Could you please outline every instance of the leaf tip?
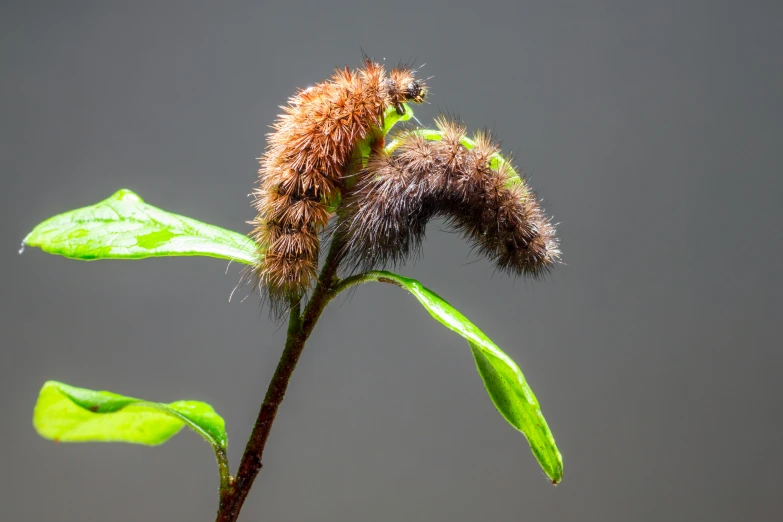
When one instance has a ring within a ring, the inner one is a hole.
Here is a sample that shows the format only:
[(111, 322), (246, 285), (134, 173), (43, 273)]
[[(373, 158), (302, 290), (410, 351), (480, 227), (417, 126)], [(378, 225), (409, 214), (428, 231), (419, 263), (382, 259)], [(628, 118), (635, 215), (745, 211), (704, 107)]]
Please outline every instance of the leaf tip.
[(547, 473), (550, 479), (553, 486), (558, 486), (563, 478), (563, 464), (562, 457), (557, 449), (555, 449), (557, 457), (557, 459), (554, 465), (554, 469)]
[(63, 383), (53, 380), (49, 380), (45, 382), (44, 382), (39, 393), (39, 394), (44, 391), (50, 388), (56, 388), (62, 386), (68, 386)]
[(36, 247), (40, 246), (40, 236), (39, 238), (40, 223), (30, 231), (22, 240), (18, 252), (20, 255), (24, 253), (24, 250), (26, 246)]
[(120, 189), (111, 196), (110, 196), (109, 200), (113, 200), (122, 201), (130, 203), (143, 203), (142, 198), (132, 191), (128, 189)]

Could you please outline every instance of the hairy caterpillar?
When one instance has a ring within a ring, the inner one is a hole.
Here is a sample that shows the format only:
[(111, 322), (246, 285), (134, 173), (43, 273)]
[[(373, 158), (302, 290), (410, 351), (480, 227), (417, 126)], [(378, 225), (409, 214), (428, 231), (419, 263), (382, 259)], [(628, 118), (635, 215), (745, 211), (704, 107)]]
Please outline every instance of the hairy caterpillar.
[(415, 71), (405, 66), (395, 68), (387, 75), (383, 66), (368, 59), (359, 70), (337, 69), (330, 79), (293, 95), (273, 125), (273, 132), (269, 134), (267, 149), (260, 161), (258, 188), (254, 192), (254, 206), (258, 211), (257, 217), (250, 223), (256, 226), (251, 234), (257, 244), (261, 260), (254, 270), (258, 284), (268, 298), (274, 310), (280, 311), (288, 306), (289, 300), (305, 293), (315, 282), (320, 243), (319, 234), (325, 227), (329, 218), (327, 206), (344, 189), (343, 176), (355, 146), (383, 125), (383, 115), (387, 108), (395, 107), (399, 115), (404, 113), (404, 101), (422, 102), (426, 92), (423, 83), (415, 79)]
[(365, 169), (359, 172), (357, 183), (346, 197), (338, 210), (338, 221), (332, 233), (345, 239), (342, 254), (355, 269), (368, 269), (396, 264), (419, 251), (428, 221), (435, 216), (445, 217), (449, 225), (472, 241), (479, 252), (495, 262), (498, 269), (518, 275), (538, 276), (548, 271), (559, 259), (558, 241), (551, 220), (545, 216), (536, 196), (524, 181), (518, 178), (508, 162), (499, 156), (499, 148), (486, 133), (476, 133), (471, 148), (465, 146), (465, 127), (441, 117), (436, 122), (441, 132), (440, 141), (432, 141), (416, 131), (405, 132), (397, 138), (398, 147), (392, 156), (381, 150), (371, 157)]

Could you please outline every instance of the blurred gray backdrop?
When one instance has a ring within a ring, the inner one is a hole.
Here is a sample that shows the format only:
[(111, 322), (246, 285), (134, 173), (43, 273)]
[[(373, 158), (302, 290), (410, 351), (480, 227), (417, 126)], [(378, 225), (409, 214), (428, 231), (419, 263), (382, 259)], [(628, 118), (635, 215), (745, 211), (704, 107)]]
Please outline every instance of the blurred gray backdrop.
[(18, 256), (19, 241), (34, 225), (51, 215), (99, 201), (124, 186), (162, 208), (245, 233), (254, 214), (248, 200), (268, 127), (290, 93), (329, 76), (334, 66), (361, 65), (361, 49), (392, 64), (416, 56), (431, 79), (432, 104), (415, 110), (425, 124), (444, 110), (458, 113), (471, 129), (490, 126), (530, 178), (558, 223), (566, 265), (535, 284), (494, 274), (492, 264), (469, 255), (469, 245), (432, 222), (423, 258), (397, 271), (425, 282), (459, 308), (520, 363), (534, 389), (565, 458), (565, 479), (554, 489), (540, 472), (524, 439), (498, 416), (484, 391), (465, 342), (433, 321), (408, 294), (387, 285), (366, 285), (328, 308), (302, 357), (268, 444), (264, 467), (246, 505), (243, 521), (771, 521), (783, 518), (781, 410), (781, 166), (783, 162), (783, 5), (779, 2), (667, 1), (651, 2), (401, 1), (387, 2), (3, 2), (0, 8), (0, 114), (2, 346), (0, 353), (0, 518), (11, 521), (212, 521), (217, 501), (217, 472), (208, 446), (187, 431), (162, 447), (52, 444), (35, 435), (30, 420), (38, 389), (47, 378), (162, 401), (190, 398), (211, 402), (227, 421), (232, 465), (236, 466), (285, 339), (255, 296), (241, 290), (228, 302), (241, 270), (220, 260), (194, 258), (84, 263), (48, 255), (32, 248)]

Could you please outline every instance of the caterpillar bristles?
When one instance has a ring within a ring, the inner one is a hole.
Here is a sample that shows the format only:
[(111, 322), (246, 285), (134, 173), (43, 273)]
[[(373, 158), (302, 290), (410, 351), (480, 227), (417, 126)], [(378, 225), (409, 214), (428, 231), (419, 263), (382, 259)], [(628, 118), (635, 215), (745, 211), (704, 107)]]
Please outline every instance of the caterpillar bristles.
[(353, 264), (355, 268), (368, 268), (388, 264), (396, 264), (405, 260), (411, 252), (419, 251), (424, 234), (426, 225), (435, 209), (426, 201), (428, 193), (424, 184), (419, 182), (415, 173), (397, 157), (389, 157), (383, 154), (371, 156), (366, 167), (359, 174), (359, 181), (337, 209), (338, 220), (334, 235), (342, 238), (341, 258)]
[(457, 122), (441, 118), (435, 121), (442, 134), (440, 141), (429, 141), (414, 130), (397, 135), (399, 145), (391, 157), (380, 150), (359, 173), (355, 187), (344, 197), (333, 232), (343, 243), (342, 253), (352, 271), (365, 270), (399, 264), (420, 251), (427, 222), (434, 217), (445, 217), (447, 224), (471, 241), (480, 254), (494, 261), (499, 270), (518, 275), (537, 277), (547, 272), (559, 260), (560, 254), (554, 227), (544, 213), (534, 193), (522, 179), (516, 177), (507, 160), (497, 161), (499, 147), (486, 132), (476, 133), (471, 149), (464, 146), (465, 128)]
[(253, 271), (257, 286), (270, 303), (273, 315), (280, 316), (312, 287), (316, 279), (321, 234), (329, 219), (327, 205), (344, 191), (344, 177), (357, 144), (371, 135), (373, 129), (382, 128), (385, 111), (392, 106), (403, 115), (405, 102), (423, 102), (426, 92), (423, 82), (414, 79), (415, 71), (408, 67), (395, 68), (387, 75), (382, 65), (366, 59), (364, 67), (357, 70), (337, 69), (331, 79), (299, 92), (291, 97), (272, 127), (266, 151), (260, 161), (258, 188), (254, 192), (254, 207), (259, 211), (252, 223), (255, 227), (251, 235), (256, 242), (260, 261)]

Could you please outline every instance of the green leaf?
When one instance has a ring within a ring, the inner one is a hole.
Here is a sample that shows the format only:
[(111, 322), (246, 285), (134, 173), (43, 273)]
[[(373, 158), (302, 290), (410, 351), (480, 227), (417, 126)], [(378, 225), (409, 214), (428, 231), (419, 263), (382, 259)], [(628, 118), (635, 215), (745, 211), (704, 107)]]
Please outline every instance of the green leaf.
[(206, 256), (239, 261), (248, 264), (253, 264), (257, 258), (254, 242), (247, 236), (189, 218), (168, 212), (147, 204), (137, 194), (123, 188), (107, 199), (96, 204), (54, 216), (35, 227), (23, 240), (23, 244), (38, 247), (46, 252), (83, 260), (108, 259), (136, 259), (161, 256)]
[(403, 288), (413, 294), (436, 320), (468, 341), (476, 363), (478, 372), (492, 401), (501, 415), (527, 438), (533, 453), (544, 471), (554, 484), (559, 483), (563, 474), (563, 461), (552, 434), (542, 413), (538, 402), (518, 365), (471, 322), (442, 298), (415, 280), (385, 271), (367, 272), (366, 279), (389, 283)]
[(186, 425), (203, 437), (218, 451), (226, 453), (227, 439), (224, 420), (206, 403), (195, 401), (178, 401), (166, 404), (146, 401), (105, 391), (96, 391), (75, 387), (54, 381), (48, 381), (42, 387), (34, 410), (33, 423), (36, 430), (44, 438), (61, 442), (125, 442), (152, 446), (162, 444), (175, 435)]
[(388, 134), (395, 125), (400, 122), (405, 122), (411, 119), (414, 113), (409, 104), (405, 103), (401, 103), (405, 112), (401, 116), (397, 111), (395, 107), (389, 107), (384, 114), (384, 124), (383, 133), (384, 135)]

